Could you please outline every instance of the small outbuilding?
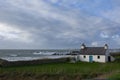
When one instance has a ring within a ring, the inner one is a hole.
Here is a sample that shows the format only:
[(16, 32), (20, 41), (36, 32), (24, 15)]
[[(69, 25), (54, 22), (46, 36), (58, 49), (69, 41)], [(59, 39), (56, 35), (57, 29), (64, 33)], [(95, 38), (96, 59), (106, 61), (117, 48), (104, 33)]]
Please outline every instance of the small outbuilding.
[(86, 45), (84, 44), (81, 45), (80, 54), (76, 57), (79, 58), (80, 61), (91, 62), (104, 62), (102, 63), (114, 61), (114, 57), (111, 56), (109, 52), (108, 45), (106, 44), (102, 47), (86, 47)]

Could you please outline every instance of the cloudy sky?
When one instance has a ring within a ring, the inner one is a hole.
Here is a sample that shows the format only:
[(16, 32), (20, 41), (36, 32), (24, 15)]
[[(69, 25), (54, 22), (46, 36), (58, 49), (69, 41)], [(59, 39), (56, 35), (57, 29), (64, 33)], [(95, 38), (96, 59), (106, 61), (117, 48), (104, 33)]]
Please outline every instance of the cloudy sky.
[(106, 42), (110, 47), (111, 48), (120, 48), (120, 0), (0, 0), (0, 48), (3, 49), (3, 48), (12, 49), (16, 48), (19, 49), (44, 49), (42, 48), (48, 49), (57, 48), (55, 49), (62, 48), (79, 48), (82, 42), (89, 46), (103, 46)]

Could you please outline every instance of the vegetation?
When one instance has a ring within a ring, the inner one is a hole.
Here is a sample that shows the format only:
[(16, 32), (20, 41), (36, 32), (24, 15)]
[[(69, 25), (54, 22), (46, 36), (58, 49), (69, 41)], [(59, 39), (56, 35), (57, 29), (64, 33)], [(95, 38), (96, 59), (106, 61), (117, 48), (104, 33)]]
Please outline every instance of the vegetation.
[(112, 56), (116, 58), (120, 58), (120, 52), (114, 52), (116, 53), (111, 53)]
[(51, 63), (47, 64), (33, 65), (18, 66), (8, 67), (0, 67), (0, 79), (7, 80), (11, 79), (12, 80), (13, 78), (18, 80), (22, 78), (24, 78), (21, 80), (29, 80), (25, 78), (28, 78), (32, 80), (33, 79), (38, 80), (36, 79), (40, 80), (38, 79), (45, 80), (58, 80), (56, 79), (63, 80), (74, 80), (87, 79), (96, 78), (103, 75), (108, 74), (110, 74), (110, 76), (108, 75), (101, 78), (114, 79), (120, 79), (120, 64), (119, 62), (107, 63), (91, 63), (83, 62), (80, 62), (76, 63)]
[(116, 73), (110, 76), (109, 79), (110, 80), (120, 80), (120, 72), (119, 72), (117, 73)]

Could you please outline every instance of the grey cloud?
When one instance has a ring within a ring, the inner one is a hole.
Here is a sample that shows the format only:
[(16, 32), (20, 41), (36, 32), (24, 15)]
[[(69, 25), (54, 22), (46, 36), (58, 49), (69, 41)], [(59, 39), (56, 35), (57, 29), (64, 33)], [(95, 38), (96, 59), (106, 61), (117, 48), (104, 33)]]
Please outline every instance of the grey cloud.
[[(120, 31), (118, 25), (119, 27), (119, 24), (109, 20), (95, 16), (92, 16), (88, 14), (90, 13), (85, 13), (81, 11), (74, 9), (76, 10), (69, 9), (65, 10), (61, 8), (57, 8), (41, 0), (31, 1), (27, 0), (25, 1), (21, 0), (15, 1), (17, 0), (11, 0), (13, 1), (5, 0), (7, 1), (2, 1), (0, 4), (0, 23), (3, 23), (8, 24), (11, 26), (17, 27), (23, 30), (27, 31), (32, 34), (32, 37), (29, 39), (34, 39), (34, 41), (28, 44), (29, 43), (16, 42), (13, 40), (14, 41), (5, 40), (7, 41), (2, 40), (2, 45), (6, 45), (3, 48), (47, 48), (79, 48), (80, 43), (84, 42), (88, 44), (88, 45), (92, 45), (90, 44), (95, 41), (100, 43), (102, 44), (107, 42), (111, 44), (115, 42), (117, 43), (117, 41), (116, 41), (111, 38), (110, 37), (110, 41), (100, 37), (100, 35), (102, 32), (106, 32), (107, 35), (112, 36), (116, 35)], [(12, 44), (17, 44), (15, 45)]]

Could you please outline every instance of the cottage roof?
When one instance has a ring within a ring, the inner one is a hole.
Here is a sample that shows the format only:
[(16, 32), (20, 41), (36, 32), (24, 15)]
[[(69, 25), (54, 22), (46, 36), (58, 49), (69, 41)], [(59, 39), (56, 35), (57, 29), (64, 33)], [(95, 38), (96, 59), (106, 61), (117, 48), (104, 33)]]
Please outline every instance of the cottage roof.
[(105, 55), (106, 51), (107, 50), (103, 48), (105, 47), (85, 47), (85, 49), (80, 49), (80, 54), (87, 55)]

